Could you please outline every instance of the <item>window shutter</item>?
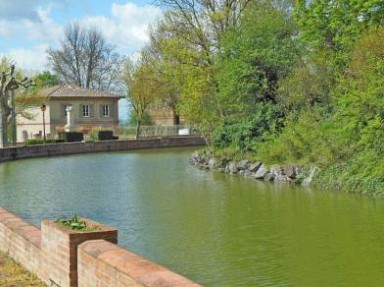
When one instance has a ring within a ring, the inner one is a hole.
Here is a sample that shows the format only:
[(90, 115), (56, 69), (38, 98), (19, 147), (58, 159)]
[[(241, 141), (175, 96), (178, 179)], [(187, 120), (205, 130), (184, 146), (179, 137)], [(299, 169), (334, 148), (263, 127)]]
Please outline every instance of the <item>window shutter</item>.
[(109, 113), (110, 117), (114, 117), (115, 115), (115, 104), (113, 103), (114, 104), (110, 104), (109, 107)]
[(105, 105), (101, 104), (99, 106), (99, 114), (100, 118), (103, 117), (103, 106)]
[(83, 117), (83, 106), (85, 105), (81, 104), (79, 106), (79, 117)]
[(65, 108), (66, 110), (66, 106), (65, 104), (61, 104), (60, 107), (60, 116), (61, 118), (65, 118), (66, 114)]
[(89, 115), (90, 117), (94, 117), (94, 105), (89, 105)]

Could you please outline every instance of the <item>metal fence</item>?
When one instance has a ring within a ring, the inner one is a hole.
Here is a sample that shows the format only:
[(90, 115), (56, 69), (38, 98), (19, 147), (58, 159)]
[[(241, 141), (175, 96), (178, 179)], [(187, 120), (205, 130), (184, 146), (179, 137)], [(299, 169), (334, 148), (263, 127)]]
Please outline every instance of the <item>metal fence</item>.
[[(142, 137), (154, 137), (175, 136), (198, 135), (199, 135), (198, 131), (187, 126), (141, 126), (139, 136)], [(135, 137), (136, 133), (136, 126), (123, 126), (118, 129), (118, 134), (120, 138), (130, 138)]]

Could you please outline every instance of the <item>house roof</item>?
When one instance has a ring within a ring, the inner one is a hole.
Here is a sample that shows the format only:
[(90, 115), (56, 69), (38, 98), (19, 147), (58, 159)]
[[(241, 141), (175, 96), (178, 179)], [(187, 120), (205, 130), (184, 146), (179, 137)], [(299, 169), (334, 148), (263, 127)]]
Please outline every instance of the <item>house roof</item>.
[(112, 93), (103, 91), (82, 88), (78, 86), (74, 85), (65, 84), (63, 85), (58, 85), (48, 88), (41, 90), (40, 94), (51, 99), (62, 98), (114, 98), (118, 99), (125, 97), (123, 96)]

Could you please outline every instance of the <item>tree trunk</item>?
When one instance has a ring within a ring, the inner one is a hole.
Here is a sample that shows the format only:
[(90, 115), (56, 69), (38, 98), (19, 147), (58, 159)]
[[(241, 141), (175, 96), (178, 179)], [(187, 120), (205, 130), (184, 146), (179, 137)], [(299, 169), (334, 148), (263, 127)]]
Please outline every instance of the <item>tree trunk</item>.
[(0, 132), (0, 148), (3, 148), (7, 146), (8, 144), (8, 129), (7, 116), (3, 114), (2, 114), (0, 118), (1, 123), (0, 124), (1, 131)]
[(136, 131), (135, 139), (137, 140), (139, 137), (140, 131), (141, 121), (139, 120), (137, 120)]

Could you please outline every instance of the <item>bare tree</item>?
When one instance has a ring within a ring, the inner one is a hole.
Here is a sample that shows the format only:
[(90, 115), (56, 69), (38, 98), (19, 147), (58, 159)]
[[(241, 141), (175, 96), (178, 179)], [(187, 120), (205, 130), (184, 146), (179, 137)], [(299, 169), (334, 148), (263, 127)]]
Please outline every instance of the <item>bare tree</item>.
[(94, 28), (85, 28), (76, 23), (68, 25), (65, 31), (64, 39), (61, 42), (61, 47), (57, 49), (51, 48), (47, 51), (48, 56), (48, 60), (54, 72), (58, 74), (64, 83), (73, 83), (84, 88), (90, 88), (100, 90), (110, 90), (118, 79), (122, 59), (112, 46), (107, 43), (101, 32)]

